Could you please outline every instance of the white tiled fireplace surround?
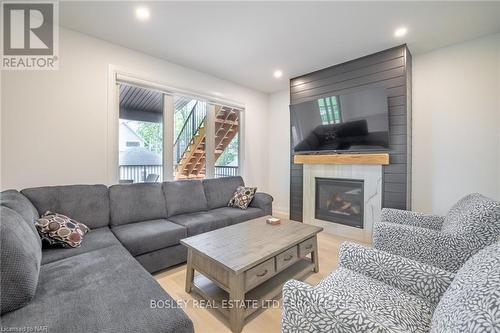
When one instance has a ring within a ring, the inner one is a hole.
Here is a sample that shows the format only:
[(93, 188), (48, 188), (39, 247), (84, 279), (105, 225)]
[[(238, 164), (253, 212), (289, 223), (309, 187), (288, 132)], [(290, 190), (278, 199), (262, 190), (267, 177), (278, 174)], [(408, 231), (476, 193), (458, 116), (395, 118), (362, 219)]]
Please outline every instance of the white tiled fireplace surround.
[[(337, 235), (352, 238), (364, 242), (371, 243), (373, 222), (380, 219), (382, 203), (382, 165), (343, 165), (321, 164), (305, 164), (303, 170), (303, 222), (323, 227), (325, 232)], [(343, 179), (355, 179), (364, 181), (364, 229), (352, 227), (337, 223), (315, 219), (315, 177)]]

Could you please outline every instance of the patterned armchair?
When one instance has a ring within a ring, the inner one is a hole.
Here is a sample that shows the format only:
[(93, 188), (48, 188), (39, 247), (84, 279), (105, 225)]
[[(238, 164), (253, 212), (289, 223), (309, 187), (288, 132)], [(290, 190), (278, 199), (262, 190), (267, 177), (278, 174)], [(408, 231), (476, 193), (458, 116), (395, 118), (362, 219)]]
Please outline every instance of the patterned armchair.
[(323, 332), (341, 333), (352, 332), (449, 332), (493, 332), (500, 324), (500, 244), (495, 244), (483, 250), (468, 261), (457, 274), (385, 252), (350, 243), (345, 243), (341, 245), (339, 268), (314, 287), (295, 280), (288, 281), (283, 288), (282, 333)]
[(381, 221), (375, 223), (373, 234), (373, 247), (385, 251), (412, 259), (450, 271), (455, 272), (475, 253), (487, 246), (497, 241), (500, 235), (500, 203), (479, 194), (470, 194), (458, 201), (451, 209), (445, 217), (429, 215), (414, 212), (392, 209), (383, 209)]

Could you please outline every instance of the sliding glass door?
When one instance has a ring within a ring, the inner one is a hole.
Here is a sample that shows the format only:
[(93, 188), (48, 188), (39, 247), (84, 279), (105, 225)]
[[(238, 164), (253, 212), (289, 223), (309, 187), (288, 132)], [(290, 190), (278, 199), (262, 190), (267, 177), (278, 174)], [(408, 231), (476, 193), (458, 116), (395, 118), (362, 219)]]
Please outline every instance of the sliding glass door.
[(123, 84), (120, 85), (119, 136), (119, 183), (159, 182), (163, 181), (163, 121), (163, 94), (153, 90)]
[(215, 132), (214, 159), (215, 163), (214, 172), (214, 177), (236, 176), (240, 174), (240, 137), (239, 133), (240, 127), (240, 110), (225, 106), (215, 106)]
[(207, 102), (189, 97), (179, 96), (174, 96), (174, 129), (173, 133), (174, 141), (173, 151), (174, 153), (174, 179), (201, 179), (205, 178), (206, 170), (206, 141), (207, 137), (206, 128)]
[[(120, 183), (160, 182), (175, 179), (199, 179), (240, 175), (241, 164), (240, 135), (242, 109), (220, 104), (216, 104), (198, 97), (170, 93), (157, 85), (150, 89), (146, 82), (140, 82), (136, 85), (125, 80), (120, 80), (118, 84), (119, 109), (118, 130), (118, 178)], [(115, 140), (111, 146), (115, 147)]]

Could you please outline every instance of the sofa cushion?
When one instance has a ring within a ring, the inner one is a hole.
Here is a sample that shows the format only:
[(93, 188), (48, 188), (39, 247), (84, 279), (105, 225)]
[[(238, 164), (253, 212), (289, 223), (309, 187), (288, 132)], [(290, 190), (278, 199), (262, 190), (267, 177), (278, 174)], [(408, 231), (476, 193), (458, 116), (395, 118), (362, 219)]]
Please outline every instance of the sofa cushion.
[(442, 297), (436, 308), (432, 320), (432, 332), (497, 332), (500, 318), (499, 310), (500, 306), (500, 243), (496, 243), (480, 251), (467, 261), (458, 272), (453, 281)]
[(256, 187), (249, 187), (239, 186), (234, 193), (228, 204), (229, 207), (238, 208), (245, 210), (253, 199), (256, 193), (257, 189)]
[(0, 204), (9, 208), (13, 210), (19, 214), (29, 223), (34, 224), (35, 221), (39, 216), (37, 209), (33, 205), (25, 196), (16, 190), (7, 190), (0, 193)]
[(122, 332), (120, 333), (147, 332), (154, 333), (193, 332), (192, 322), (180, 308), (151, 308), (151, 301), (162, 300), (170, 304), (173, 300), (158, 284), (150, 274), (121, 246), (112, 246), (71, 257), (42, 266), (37, 292), (31, 303), (20, 309), (2, 316), (2, 326), (7, 327), (33, 327), (47, 324), (47, 331), (53, 333)]
[(208, 209), (213, 209), (223, 207), (227, 207), (229, 202), (232, 197), (238, 186), (244, 186), (244, 180), (239, 176), (234, 177), (227, 177), (211, 179), (207, 179), (203, 180), (204, 189), (208, 204)]
[(29, 227), (23, 217), (13, 210), (4, 206), (0, 206), (0, 260), (1, 264), (0, 275), (0, 313), (2, 314), (22, 307), (28, 303), (34, 297), (37, 286), (41, 261), (41, 248), (38, 236)]
[(109, 225), (109, 201), (108, 190), (105, 185), (68, 185), (66, 186), (56, 186), (32, 188), (25, 189), (21, 191), (33, 204), (41, 216), (47, 211), (55, 212), (66, 215), (86, 225), (90, 228), (97, 228)]
[(186, 214), (178, 215), (169, 217), (169, 221), (171, 221), (175, 223), (183, 226), (187, 228), (187, 236), (191, 236), (210, 231), (221, 228), (227, 226), (231, 224), (231, 218), (226, 215), (213, 211), (209, 211), (207, 212), (202, 212)]
[(115, 245), (122, 245), (107, 226), (97, 229), (93, 229), (86, 234), (85, 238), (80, 247), (74, 248), (46, 247), (42, 248), (42, 265), (59, 260), (77, 255), (99, 249)]
[(159, 219), (157, 220), (153, 220), (112, 227), (113, 232), (127, 250), (134, 256), (176, 245), (180, 243), (180, 239), (185, 238), (187, 234), (186, 228), (163, 219)]
[(109, 188), (111, 213), (111, 225), (121, 225), (129, 223), (166, 218), (167, 216), (164, 194), (162, 190), (162, 185), (157, 183), (139, 183), (135, 184), (124, 184), (114, 185)]
[(40, 218), (36, 222), (36, 227), (42, 239), (51, 245), (58, 245), (62, 247), (72, 248), (79, 247), (82, 241), (84, 236), (89, 230), (87, 226), (66, 216), (48, 211)]
[(211, 212), (225, 216), (230, 218), (230, 225), (239, 223), (260, 217), (265, 216), (265, 212), (261, 208), (249, 207), (245, 210), (237, 208), (229, 207), (222, 207), (224, 208), (219, 208), (209, 211)]
[(207, 203), (202, 182), (198, 180), (179, 180), (177, 181), (163, 182), (163, 189), (165, 196), (168, 215), (169, 217), (175, 215), (198, 212), (207, 210)]

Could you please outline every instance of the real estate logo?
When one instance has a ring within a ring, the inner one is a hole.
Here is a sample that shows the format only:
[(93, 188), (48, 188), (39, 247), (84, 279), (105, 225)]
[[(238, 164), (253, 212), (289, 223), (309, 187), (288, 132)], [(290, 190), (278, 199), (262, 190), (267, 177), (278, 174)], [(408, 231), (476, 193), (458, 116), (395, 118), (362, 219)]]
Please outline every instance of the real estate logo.
[(58, 69), (58, 3), (55, 1), (33, 2), (12, 2), (6, 1), (1, 4), (2, 30), (2, 49), (1, 70), (54, 70)]

